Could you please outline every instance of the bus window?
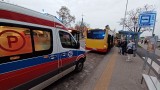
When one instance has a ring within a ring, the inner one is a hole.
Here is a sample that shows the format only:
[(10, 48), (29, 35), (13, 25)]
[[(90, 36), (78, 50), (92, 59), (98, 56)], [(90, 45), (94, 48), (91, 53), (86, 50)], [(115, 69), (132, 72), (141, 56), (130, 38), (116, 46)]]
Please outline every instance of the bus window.
[(35, 51), (39, 51), (46, 50), (50, 49), (51, 45), (51, 39), (50, 32), (46, 31), (38, 30), (33, 30), (33, 35), (35, 47)]
[(28, 34), (30, 34), (30, 29), (26, 28), (15, 27), (5, 26), (0, 26), (0, 57), (2, 57), (14, 55), (21, 54), (30, 53), (32, 52), (32, 48), (31, 39), (30, 35), (29, 35), (25, 34), (26, 30)]
[(105, 35), (105, 30), (99, 29), (95, 29), (93, 30), (89, 30), (87, 33), (87, 38), (90, 39), (104, 39)]

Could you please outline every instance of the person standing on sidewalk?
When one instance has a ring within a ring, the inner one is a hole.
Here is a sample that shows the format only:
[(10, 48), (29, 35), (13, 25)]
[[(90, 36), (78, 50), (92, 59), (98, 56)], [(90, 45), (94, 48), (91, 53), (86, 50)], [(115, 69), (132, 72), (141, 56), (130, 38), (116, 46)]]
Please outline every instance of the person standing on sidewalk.
[(143, 44), (143, 40), (141, 40), (141, 44)]
[(133, 49), (135, 44), (134, 43), (131, 39), (127, 45), (127, 57), (128, 57), (126, 61), (131, 61), (133, 58)]
[(125, 55), (126, 53), (127, 42), (123, 39), (121, 45), (122, 51), (122, 55)]
[(120, 56), (122, 54), (122, 50), (121, 43), (122, 45), (122, 40), (119, 40), (118, 44), (119, 52)]
[(152, 53), (155, 53), (156, 48), (157, 44), (156, 46), (157, 42), (155, 36), (154, 36), (150, 38), (148, 44), (147, 50)]

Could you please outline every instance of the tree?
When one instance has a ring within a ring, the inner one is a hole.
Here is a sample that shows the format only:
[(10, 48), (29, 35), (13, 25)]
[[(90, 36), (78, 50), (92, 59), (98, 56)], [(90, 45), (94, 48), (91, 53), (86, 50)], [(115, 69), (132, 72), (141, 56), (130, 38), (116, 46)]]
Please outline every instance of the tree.
[(143, 28), (143, 29), (140, 27), (138, 27), (138, 19), (139, 15), (141, 12), (150, 11), (154, 11), (155, 9), (153, 5), (146, 5), (142, 8), (136, 8), (138, 9), (128, 11), (126, 15), (126, 18), (121, 18), (120, 21), (120, 25), (124, 25), (129, 31), (138, 32), (146, 30), (150, 30), (147, 28)]
[(80, 27), (81, 25), (81, 27), (84, 26), (85, 26), (89, 28), (90, 26), (88, 23), (80, 21), (78, 21), (75, 25), (75, 27), (78, 26)]
[(80, 21), (76, 23), (75, 28), (76, 30), (80, 31), (82, 37), (84, 37), (86, 32), (90, 26), (88, 26), (90, 25), (85, 22)]
[(72, 27), (71, 26), (72, 21), (74, 24), (75, 20), (75, 16), (73, 16), (70, 14), (70, 10), (65, 6), (62, 6), (58, 12), (57, 10), (57, 13), (59, 17), (62, 21), (62, 23), (68, 27)]

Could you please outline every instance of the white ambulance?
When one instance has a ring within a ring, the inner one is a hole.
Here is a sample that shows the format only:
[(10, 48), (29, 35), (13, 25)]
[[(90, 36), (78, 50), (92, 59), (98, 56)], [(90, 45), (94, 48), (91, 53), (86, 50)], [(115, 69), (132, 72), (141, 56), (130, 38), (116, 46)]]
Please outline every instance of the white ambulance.
[(76, 41), (73, 36), (69, 33), (64, 25), (52, 15), (48, 15), (31, 10), (18, 6), (1, 2), (0, 3), (0, 90), (14, 89), (18, 89), (22, 90), (31, 89), (39, 90), (47, 86), (70, 72), (74, 70), (79, 71), (83, 70), (83, 64), (85, 61), (86, 56), (85, 51), (82, 47), (81, 49), (79, 42)]

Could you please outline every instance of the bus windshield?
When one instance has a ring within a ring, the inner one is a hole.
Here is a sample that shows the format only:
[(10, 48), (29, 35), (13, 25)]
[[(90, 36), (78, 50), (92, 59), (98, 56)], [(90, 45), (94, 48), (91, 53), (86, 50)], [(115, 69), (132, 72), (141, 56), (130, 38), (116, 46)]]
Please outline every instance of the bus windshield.
[(101, 29), (95, 29), (93, 30), (89, 30), (87, 33), (87, 38), (90, 39), (104, 39), (105, 34), (105, 30)]

